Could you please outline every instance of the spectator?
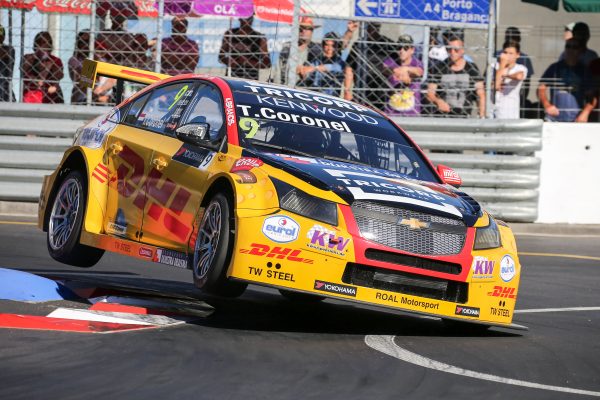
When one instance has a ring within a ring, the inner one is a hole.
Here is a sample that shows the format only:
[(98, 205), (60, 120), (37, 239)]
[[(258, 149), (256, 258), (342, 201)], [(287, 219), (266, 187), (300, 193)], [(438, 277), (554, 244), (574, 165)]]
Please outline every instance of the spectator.
[(247, 79), (259, 80), (259, 70), (265, 68), (270, 68), (271, 63), (268, 51), (266, 36), (252, 28), (253, 16), (247, 18), (239, 19), (241, 27), (228, 30), (225, 32), (219, 54), (219, 61), (227, 66), (231, 72), (231, 76)]
[[(366, 25), (366, 37), (361, 38), (361, 41), (354, 43), (347, 57), (347, 74), (353, 74), (355, 93), (358, 101), (369, 106), (382, 110), (384, 110), (387, 99), (387, 92), (389, 88), (386, 76), (382, 72), (383, 66), (383, 62), (394, 50), (394, 42), (380, 33), (381, 24), (376, 22), (368, 22)], [(352, 98), (355, 96), (349, 93), (345, 98)]]
[(423, 75), (423, 65), (421, 61), (413, 57), (415, 51), (413, 38), (409, 35), (401, 35), (398, 40), (399, 47), (396, 53), (384, 60), (384, 73), (388, 78), (389, 85), (394, 88), (386, 105), (385, 111), (390, 114), (397, 114), (407, 116), (415, 116), (420, 114), (421, 104), (420, 79)]
[(9, 45), (4, 45), (5, 33), (4, 27), (0, 25), (0, 101), (15, 101), (15, 97), (11, 87), (15, 58), (15, 52), (13, 47)]
[(464, 41), (458, 37), (450, 37), (448, 43), (449, 58), (437, 64), (429, 74), (429, 80), (427, 98), (434, 105), (437, 115), (452, 116), (470, 116), (473, 99), (477, 99), (478, 105), (478, 115), (483, 118), (485, 114), (485, 96), (483, 80), (476, 65), (464, 59)]
[[(92, 102), (95, 104), (100, 104), (115, 103), (116, 99), (114, 95), (113, 89), (117, 82), (116, 79), (103, 76), (98, 76), (92, 92)], [(102, 43), (97, 43), (97, 47), (95, 50), (95, 60), (106, 62), (108, 56), (107, 51)]]
[(189, 73), (193, 73), (199, 61), (199, 51), (197, 43), (191, 39), (186, 35), (187, 31), (188, 23), (187, 19), (183, 17), (175, 17), (172, 21), (172, 33), (170, 38), (164, 38), (162, 41), (162, 49), (161, 72), (166, 74), (175, 75)]
[(106, 50), (106, 62), (131, 67), (145, 69), (149, 69), (149, 60), (146, 53), (149, 47), (146, 35), (142, 33), (135, 34), (126, 32), (125, 23), (127, 21), (126, 12), (111, 8), (111, 30), (99, 33), (95, 46), (100, 46)]
[(63, 65), (61, 60), (51, 54), (53, 46), (53, 42), (50, 33), (46, 31), (37, 33), (34, 39), (34, 52), (23, 56), (21, 67), (24, 88), (23, 95), (23, 101), (27, 103), (64, 103), (62, 91), (58, 82), (64, 77)]
[(430, 37), (430, 47), (428, 57), (432, 62), (443, 61), (448, 58), (448, 54), (446, 48), (446, 43), (444, 43), (444, 39), (440, 40), (441, 29), (436, 27), (432, 28), (431, 27), (429, 39)]
[[(600, 102), (600, 58), (597, 58), (590, 63), (590, 72), (592, 85), (591, 86), (591, 93), (592, 99), (595, 103), (595, 109), (598, 105), (598, 102)], [(596, 110), (591, 121), (596, 122), (600, 122), (600, 114), (597, 109)]]
[[(590, 62), (595, 59), (598, 58), (598, 54), (593, 50), (587, 48), (587, 44), (590, 38), (590, 31), (589, 27), (586, 23), (582, 22), (577, 22), (572, 29), (572, 38), (577, 39), (582, 47), (579, 57), (579, 61), (581, 61), (586, 68), (589, 67)], [(559, 60), (565, 60), (565, 51), (563, 51), (560, 56)]]
[(69, 75), (73, 83), (71, 98), (71, 104), (85, 104), (87, 100), (86, 88), (80, 83), (80, 77), (83, 64), (83, 60), (89, 57), (89, 44), (90, 36), (88, 31), (80, 31), (77, 35), (74, 51), (68, 62), (68, 69)]
[[(307, 66), (321, 54), (322, 50), (320, 45), (312, 41), (313, 30), (318, 27), (314, 25), (313, 19), (309, 17), (301, 17), (299, 23), (298, 53), (296, 63), (296, 70), (298, 77), (297, 85), (304, 86), (300, 72), (303, 66)], [(284, 44), (280, 54), (277, 68), (274, 79), (275, 83), (288, 84), (287, 79), (289, 72), (288, 66), (291, 44), (289, 42)]]
[(566, 25), (565, 24), (564, 33), (564, 40), (565, 42), (573, 37), (573, 27), (575, 26), (575, 22), (573, 22)]
[(322, 54), (311, 62), (310, 65), (302, 67), (300, 72), (302, 76), (306, 77), (305, 81), (308, 87), (310, 87), (314, 90), (327, 94), (335, 96), (340, 96), (343, 83), (345, 88), (351, 85), (352, 74), (345, 74), (345, 63), (342, 59), (340, 54), (342, 47), (342, 42), (339, 36), (334, 32), (330, 32), (324, 35), (322, 42)]
[(520, 53), (520, 45), (518, 41), (514, 40), (509, 40), (504, 43), (503, 48), (494, 67), (495, 69), (495, 100), (494, 117), (504, 119), (518, 119), (520, 116), (520, 88), (527, 75), (527, 67), (517, 63)]
[[(589, 98), (587, 90), (588, 79), (585, 68), (579, 57), (584, 48), (575, 37), (565, 42), (564, 59), (552, 64), (543, 74), (538, 89), (538, 96), (546, 114), (546, 119), (550, 121), (569, 122), (587, 122), (596, 102), (595, 97)], [(550, 95), (548, 98), (546, 89), (549, 89)]]

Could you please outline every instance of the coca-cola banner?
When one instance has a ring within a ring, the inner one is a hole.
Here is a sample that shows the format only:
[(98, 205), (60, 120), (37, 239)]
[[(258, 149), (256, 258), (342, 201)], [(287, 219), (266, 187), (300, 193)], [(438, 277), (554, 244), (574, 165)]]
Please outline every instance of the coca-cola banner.
[(36, 0), (36, 6), (40, 12), (56, 12), (74, 14), (84, 14), (89, 15), (91, 11), (91, 0)]
[(0, 8), (11, 8), (22, 9), (31, 10), (34, 6), (36, 2), (36, 0), (0, 0)]
[(292, 0), (254, 0), (255, 10), (256, 17), (265, 21), (292, 24), (294, 4)]
[(197, 14), (204, 15), (215, 15), (241, 18), (245, 18), (251, 16), (253, 13), (253, 0), (194, 0), (194, 10)]

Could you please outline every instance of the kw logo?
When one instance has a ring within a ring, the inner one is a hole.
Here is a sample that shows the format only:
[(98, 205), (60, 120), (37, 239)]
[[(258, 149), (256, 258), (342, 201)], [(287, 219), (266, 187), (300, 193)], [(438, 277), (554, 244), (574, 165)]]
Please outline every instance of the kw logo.
[(117, 167), (117, 192), (125, 198), (133, 198), (133, 205), (143, 211), (148, 203), (147, 215), (157, 222), (161, 221), (166, 230), (183, 242), (187, 240), (191, 231), (191, 225), (182, 219), (181, 215), (191, 196), (191, 193), (168, 178), (164, 177), (162, 173), (152, 167), (145, 180), (144, 168), (145, 170), (144, 159), (127, 146), (123, 146), (123, 150), (118, 155), (123, 162)]
[(403, 218), (399, 220), (398, 224), (401, 225), (406, 226), (410, 228), (415, 230), (427, 228), (431, 225), (430, 224), (429, 222), (422, 221), (416, 218), (405, 219)]
[(488, 292), (488, 296), (498, 297), (505, 298), (509, 298), (513, 299), (516, 298), (515, 290), (517, 290), (514, 288), (498, 286), (494, 286), (493, 292)]
[(272, 248), (267, 245), (253, 243), (249, 246), (253, 249), (241, 249), (240, 252), (246, 254), (261, 256), (265, 256), (269, 258), (286, 259), (290, 261), (311, 264), (313, 264), (314, 260), (298, 257), (301, 253), (303, 251), (298, 249), (294, 250), (290, 248), (284, 248), (277, 246)]

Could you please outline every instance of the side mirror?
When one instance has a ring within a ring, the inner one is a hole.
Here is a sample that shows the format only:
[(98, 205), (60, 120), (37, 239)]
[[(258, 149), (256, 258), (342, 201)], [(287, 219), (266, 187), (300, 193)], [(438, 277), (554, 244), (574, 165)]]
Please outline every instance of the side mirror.
[(437, 171), (443, 182), (457, 188), (462, 185), (462, 180), (456, 171), (449, 167), (444, 165), (439, 164), (437, 167)]
[(176, 135), (178, 139), (185, 143), (191, 144), (196, 146), (207, 147), (215, 147), (215, 142), (210, 140), (210, 125), (207, 123), (192, 123), (190, 124), (186, 124), (180, 127), (176, 131)]

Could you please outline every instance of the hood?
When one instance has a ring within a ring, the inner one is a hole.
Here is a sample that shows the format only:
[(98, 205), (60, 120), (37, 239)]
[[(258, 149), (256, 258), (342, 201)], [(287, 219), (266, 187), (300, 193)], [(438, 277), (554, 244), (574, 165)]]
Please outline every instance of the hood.
[(467, 226), (473, 226), (481, 214), (481, 208), (477, 202), (464, 193), (456, 190), (448, 185), (410, 179), (406, 176), (393, 171), (379, 169), (364, 165), (335, 161), (319, 158), (312, 158), (281, 154), (260, 153), (260, 158), (266, 163), (304, 180), (318, 188), (332, 191), (350, 204), (357, 200), (367, 200), (398, 204), (407, 209), (450, 217), (464, 220)]

